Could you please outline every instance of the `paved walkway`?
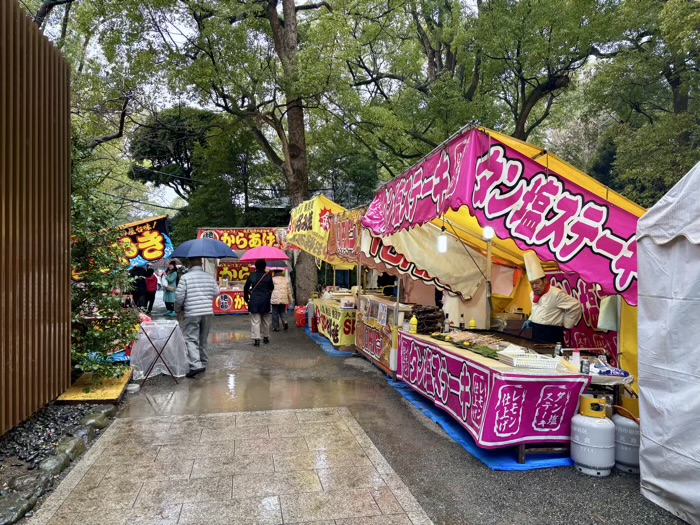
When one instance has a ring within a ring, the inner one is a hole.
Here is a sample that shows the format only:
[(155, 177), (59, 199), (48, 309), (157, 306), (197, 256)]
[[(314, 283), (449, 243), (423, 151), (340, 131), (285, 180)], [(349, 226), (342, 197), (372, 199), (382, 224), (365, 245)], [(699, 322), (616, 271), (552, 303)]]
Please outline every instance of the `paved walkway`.
[(84, 457), (30, 521), (30, 525), (121, 525), (313, 523), (317, 525), (415, 525), (432, 522), (438, 524), (672, 524), (680, 521), (640, 496), (637, 477), (615, 473), (606, 479), (591, 478), (563, 468), (527, 472), (494, 472), (483, 466), (388, 386), (384, 374), (361, 358), (329, 358), (298, 329), (273, 334), (272, 343), (255, 349), (248, 338), (247, 317), (216, 318), (210, 340), (212, 352), (208, 371), (194, 379), (183, 379), (178, 386), (165, 376), (149, 381), (139, 394), (131, 395), (122, 416)]
[(321, 525), (427, 525), (432, 523), (405, 486), (346, 408), (246, 412), (192, 416), (174, 416), (119, 419), (71, 472), (51, 499), (45, 503), (35, 521), (56, 525), (99, 524), (140, 525), (204, 525), (314, 523)]

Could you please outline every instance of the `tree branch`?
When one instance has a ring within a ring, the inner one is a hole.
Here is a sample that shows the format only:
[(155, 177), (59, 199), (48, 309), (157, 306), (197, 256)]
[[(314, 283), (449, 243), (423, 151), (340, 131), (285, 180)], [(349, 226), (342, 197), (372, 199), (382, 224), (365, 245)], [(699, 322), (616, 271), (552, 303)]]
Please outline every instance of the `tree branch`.
[(125, 95), (120, 114), (118, 131), (116, 133), (95, 139), (90, 145), (88, 149), (93, 150), (102, 144), (122, 137), (123, 136), (127, 114), (128, 106), (133, 97), (132, 93), (125, 94)]
[(76, 0), (45, 0), (39, 8), (34, 18), (35, 24), (40, 28), (42, 27), (44, 22), (46, 18), (51, 12), (53, 8), (59, 5), (70, 4)]
[(326, 1), (321, 1), (321, 2), (302, 5), (300, 6), (296, 6), (295, 9), (296, 12), (310, 10), (318, 9), (322, 7), (327, 8), (330, 12), (334, 12), (332, 8)]

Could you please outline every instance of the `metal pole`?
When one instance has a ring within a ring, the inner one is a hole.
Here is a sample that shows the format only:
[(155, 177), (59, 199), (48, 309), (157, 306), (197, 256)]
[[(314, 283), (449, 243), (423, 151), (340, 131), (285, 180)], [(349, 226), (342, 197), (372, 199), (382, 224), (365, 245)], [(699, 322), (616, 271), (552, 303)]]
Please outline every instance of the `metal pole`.
[(394, 326), (398, 326), (399, 320), (400, 297), (401, 289), (401, 276), (400, 273), (397, 277), (396, 298), (396, 302), (394, 314)]
[(357, 271), (357, 278), (358, 294), (363, 292), (362, 291), (363, 287), (362, 278), (362, 267), (361, 262), (358, 262)]
[(490, 329), (491, 325), (492, 299), (491, 279), (492, 273), (492, 242), (488, 240), (487, 245), (486, 276), (486, 324), (485, 328), (486, 330)]

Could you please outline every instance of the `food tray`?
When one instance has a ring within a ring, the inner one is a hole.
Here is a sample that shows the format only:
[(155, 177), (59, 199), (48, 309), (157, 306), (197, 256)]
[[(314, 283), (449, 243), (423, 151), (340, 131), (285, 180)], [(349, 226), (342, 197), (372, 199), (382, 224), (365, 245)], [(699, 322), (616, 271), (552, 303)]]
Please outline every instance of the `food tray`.
[(555, 370), (558, 366), (558, 361), (551, 357), (534, 354), (510, 355), (499, 353), (499, 361), (510, 366), (518, 368), (547, 369)]

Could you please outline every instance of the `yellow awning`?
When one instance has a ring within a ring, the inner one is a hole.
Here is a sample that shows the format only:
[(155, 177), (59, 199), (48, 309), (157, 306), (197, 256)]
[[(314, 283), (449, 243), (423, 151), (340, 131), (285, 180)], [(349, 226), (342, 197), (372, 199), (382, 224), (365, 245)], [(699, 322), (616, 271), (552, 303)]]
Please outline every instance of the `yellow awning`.
[(352, 269), (356, 264), (346, 262), (336, 257), (329, 256), (326, 252), (326, 246), (328, 241), (330, 225), (330, 219), (333, 215), (346, 211), (344, 208), (322, 195), (320, 195), (302, 203), (292, 210), (288, 237), (288, 241), (318, 259), (330, 264), (336, 269)]

